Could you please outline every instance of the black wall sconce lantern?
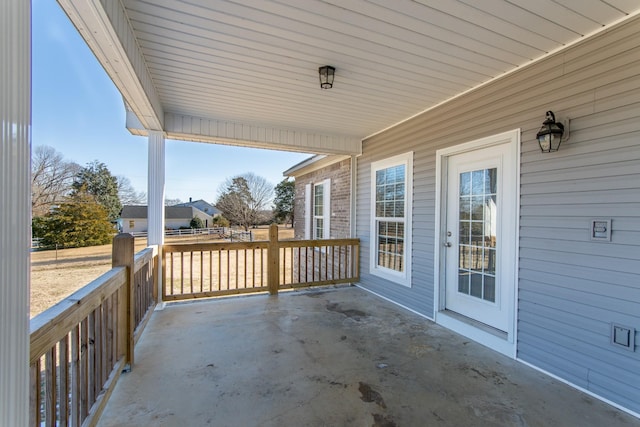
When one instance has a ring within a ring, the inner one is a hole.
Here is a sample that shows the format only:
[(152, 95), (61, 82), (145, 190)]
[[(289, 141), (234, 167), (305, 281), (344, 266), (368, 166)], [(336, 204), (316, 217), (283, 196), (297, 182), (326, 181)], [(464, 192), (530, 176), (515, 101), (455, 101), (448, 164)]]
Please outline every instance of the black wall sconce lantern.
[(326, 65), (319, 68), (319, 73), (320, 85), (322, 89), (328, 89), (332, 88), (333, 83), (335, 74), (335, 68), (331, 66)]
[(537, 139), (542, 152), (553, 152), (558, 151), (565, 129), (564, 124), (556, 122), (554, 113), (551, 111), (546, 111), (546, 119), (537, 135)]

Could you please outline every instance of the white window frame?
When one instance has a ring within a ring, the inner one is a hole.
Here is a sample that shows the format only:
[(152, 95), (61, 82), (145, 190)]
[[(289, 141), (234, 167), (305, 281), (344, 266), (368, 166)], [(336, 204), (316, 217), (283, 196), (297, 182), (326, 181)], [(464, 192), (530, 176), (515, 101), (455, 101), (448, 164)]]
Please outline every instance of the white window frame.
[[(408, 152), (371, 163), (371, 167), (370, 188), (371, 192), (370, 217), (370, 259), (369, 270), (370, 274), (374, 275), (411, 288), (412, 254), (412, 219), (413, 179), (413, 152)], [(385, 220), (385, 217), (376, 218), (376, 172), (385, 169), (395, 167), (401, 165), (405, 165), (405, 173), (404, 182), (405, 188), (404, 211), (404, 218), (398, 222), (404, 222), (403, 260), (404, 270), (401, 272), (378, 265), (377, 261), (378, 245), (378, 229), (377, 225), (379, 220)]]
[[(305, 240), (317, 239), (315, 224), (315, 220), (320, 217), (323, 221), (323, 235), (322, 239), (330, 239), (330, 222), (331, 212), (330, 208), (331, 204), (331, 179), (328, 178), (324, 180), (316, 183), (307, 183), (305, 186), (305, 210), (304, 214), (305, 226), (304, 232)], [(323, 211), (322, 215), (315, 215), (315, 190), (316, 186), (322, 186), (323, 190)]]
[(312, 226), (311, 222), (312, 212), (312, 186), (310, 182), (305, 185), (305, 200), (304, 223), (305, 226), (304, 231), (304, 240), (311, 240), (311, 234)]
[[(325, 201), (324, 196), (324, 182), (319, 183), (315, 183), (313, 186), (312, 218), (312, 231), (314, 240), (322, 239), (326, 238), (324, 234), (325, 229), (324, 225), (325, 215), (325, 210), (324, 205)], [(319, 216), (316, 211), (318, 206), (317, 195), (319, 187), (322, 189), (322, 211)], [(318, 237), (319, 228), (317, 225), (318, 220), (322, 220), (322, 237)]]

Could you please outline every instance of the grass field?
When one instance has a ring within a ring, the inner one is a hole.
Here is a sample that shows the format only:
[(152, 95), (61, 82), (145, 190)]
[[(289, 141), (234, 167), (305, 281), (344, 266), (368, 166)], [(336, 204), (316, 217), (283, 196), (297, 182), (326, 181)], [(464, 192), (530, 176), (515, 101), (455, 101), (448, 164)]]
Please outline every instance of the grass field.
[[(31, 252), (31, 299), (30, 312), (32, 317), (42, 312), (109, 270), (111, 266), (111, 244), (99, 246), (57, 250)], [(219, 241), (212, 236), (202, 235), (204, 236), (179, 236), (166, 238), (166, 243), (187, 243)], [(262, 228), (252, 229), (254, 240), (267, 240), (268, 234), (268, 228)], [(281, 227), (278, 234), (280, 239), (293, 239), (293, 229)], [(146, 238), (140, 238), (135, 241), (135, 251), (138, 252), (146, 247)]]

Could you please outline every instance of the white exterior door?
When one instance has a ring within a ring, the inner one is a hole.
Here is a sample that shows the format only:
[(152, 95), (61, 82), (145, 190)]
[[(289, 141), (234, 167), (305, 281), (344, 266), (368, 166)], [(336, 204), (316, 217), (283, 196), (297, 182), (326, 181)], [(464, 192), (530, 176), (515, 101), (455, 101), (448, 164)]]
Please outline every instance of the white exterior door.
[(512, 143), (503, 143), (447, 156), (446, 189), (442, 202), (445, 206), (445, 235), (443, 244), (445, 273), (444, 278), (444, 309), (505, 333), (509, 333), (514, 311), (515, 276), (514, 272), (516, 241), (514, 229), (516, 211), (516, 169), (512, 162)]

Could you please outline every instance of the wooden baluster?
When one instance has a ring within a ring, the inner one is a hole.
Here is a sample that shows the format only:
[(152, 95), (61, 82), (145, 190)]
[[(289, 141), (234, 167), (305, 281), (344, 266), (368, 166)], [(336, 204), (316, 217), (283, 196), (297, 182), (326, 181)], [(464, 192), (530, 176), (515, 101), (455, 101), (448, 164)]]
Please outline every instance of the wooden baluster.
[(60, 425), (68, 425), (69, 417), (69, 341), (69, 337), (67, 334), (59, 343), (59, 419)]
[(31, 386), (30, 391), (30, 426), (35, 427), (39, 427), (41, 424), (41, 418), (42, 410), (41, 406), (42, 402), (41, 398), (42, 394), (42, 383), (41, 360), (37, 359), (30, 367), (30, 382)]
[(48, 427), (57, 427), (57, 418), (56, 414), (57, 404), (56, 388), (57, 383), (56, 366), (56, 347), (55, 345), (45, 354), (45, 425)]

